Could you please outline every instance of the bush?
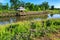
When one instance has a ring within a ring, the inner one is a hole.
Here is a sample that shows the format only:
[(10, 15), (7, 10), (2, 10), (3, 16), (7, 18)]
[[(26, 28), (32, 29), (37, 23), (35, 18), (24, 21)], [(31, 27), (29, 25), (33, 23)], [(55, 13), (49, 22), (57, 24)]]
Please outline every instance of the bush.
[(49, 20), (46, 21), (46, 26), (51, 26), (52, 22)]
[(60, 22), (55, 22), (52, 24), (56, 25), (60, 25)]

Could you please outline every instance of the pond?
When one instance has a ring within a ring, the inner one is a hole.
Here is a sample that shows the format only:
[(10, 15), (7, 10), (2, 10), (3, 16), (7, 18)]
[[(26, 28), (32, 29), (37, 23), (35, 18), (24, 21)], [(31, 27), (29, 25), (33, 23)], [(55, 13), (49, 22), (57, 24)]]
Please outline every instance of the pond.
[(38, 15), (34, 16), (36, 15), (32, 16), (26, 16), (14, 17), (8, 17), (0, 18), (0, 25), (10, 24), (15, 22), (24, 21), (29, 21), (38, 20), (47, 19), (56, 18), (60, 18), (60, 14), (49, 14), (42, 16), (43, 15)]

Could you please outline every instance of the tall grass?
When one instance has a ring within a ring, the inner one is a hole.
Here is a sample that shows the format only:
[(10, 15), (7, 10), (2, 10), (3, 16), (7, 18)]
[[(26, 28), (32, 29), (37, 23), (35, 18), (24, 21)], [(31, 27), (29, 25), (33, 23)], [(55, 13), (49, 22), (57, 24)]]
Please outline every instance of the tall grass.
[(60, 10), (48, 10), (46, 11), (52, 14), (60, 14)]
[(4, 26), (0, 25), (0, 40), (33, 40), (33, 38), (42, 37), (46, 36), (45, 35), (49, 37), (50, 35), (50, 33), (55, 34), (55, 33), (59, 33), (60, 29), (60, 20), (59, 22), (60, 19), (53, 19), (49, 20), (38, 21), (28, 22), (30, 21), (21, 22), (10, 24), (5, 26), (4, 24)]
[(0, 14), (8, 14), (11, 13), (9, 14), (13, 13), (11, 14), (18, 12), (14, 10), (0, 10)]

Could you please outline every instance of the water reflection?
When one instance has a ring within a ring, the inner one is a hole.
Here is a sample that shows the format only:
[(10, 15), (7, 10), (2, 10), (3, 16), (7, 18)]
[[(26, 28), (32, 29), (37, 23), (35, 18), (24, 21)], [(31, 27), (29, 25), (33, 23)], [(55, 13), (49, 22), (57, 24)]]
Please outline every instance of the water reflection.
[(50, 14), (51, 17), (53, 17), (53, 14)]
[(48, 14), (48, 19), (53, 18), (60, 18), (60, 14)]
[(26, 16), (14, 17), (8, 17), (0, 18), (0, 25), (5, 24), (9, 24), (14, 22), (25, 21), (38, 20), (46, 19), (55, 18), (60, 18), (60, 14), (50, 14), (46, 15), (34, 15)]

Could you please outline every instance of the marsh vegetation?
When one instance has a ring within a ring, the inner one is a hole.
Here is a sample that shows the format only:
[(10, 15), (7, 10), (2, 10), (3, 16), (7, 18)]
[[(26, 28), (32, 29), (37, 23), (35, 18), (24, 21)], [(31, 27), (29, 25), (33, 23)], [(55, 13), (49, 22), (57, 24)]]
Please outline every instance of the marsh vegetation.
[[(9, 3), (6, 3), (4, 6), (1, 2), (0, 5), (0, 40), (60, 40), (60, 8), (55, 8), (55, 6), (53, 5), (49, 5), (49, 3), (45, 1), (40, 4), (36, 4), (29, 2), (25, 2), (21, 0), (10, 0), (10, 6)], [(20, 7), (22, 7), (26, 9), (22, 12), (19, 10), (20, 11), (16, 10)], [(28, 15), (26, 16), (21, 16), (21, 14), (25, 14), (24, 13)], [(38, 15), (36, 14), (39, 13)], [(42, 12), (44, 13), (41, 13)], [(46, 12), (48, 13), (45, 13)]]
[[(3, 25), (0, 25), (0, 40), (38, 40), (36, 39), (43, 40), (60, 40), (60, 19), (49, 19), (51, 20), (47, 20), (37, 21), (31, 21), (19, 22), (5, 25), (1, 26)], [(52, 37), (53, 37), (53, 38), (52, 39)]]

